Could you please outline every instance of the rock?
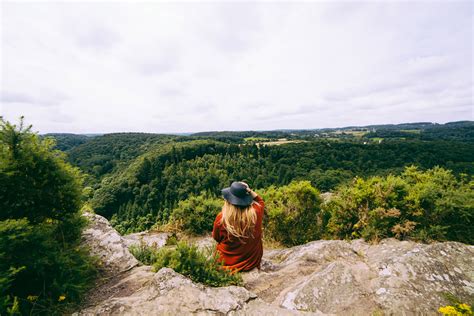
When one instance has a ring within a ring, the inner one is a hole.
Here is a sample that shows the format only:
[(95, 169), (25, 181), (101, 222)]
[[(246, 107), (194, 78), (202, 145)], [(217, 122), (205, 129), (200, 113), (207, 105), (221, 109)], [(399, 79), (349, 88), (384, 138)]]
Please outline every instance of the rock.
[(82, 235), (83, 241), (90, 248), (93, 255), (98, 256), (106, 270), (111, 270), (114, 272), (120, 272), (128, 270), (138, 265), (139, 263), (129, 251), (126, 242), (118, 232), (109, 224), (108, 220), (101, 216), (87, 212), (83, 214), (89, 221), (88, 227), (84, 230)]
[(215, 240), (210, 236), (207, 236), (203, 237), (194, 237), (190, 239), (189, 238), (189, 242), (197, 246), (200, 250), (209, 251), (215, 250), (216, 244)]
[[(164, 235), (154, 233), (143, 233), (130, 235), (123, 238), (113, 229), (103, 217), (86, 213), (91, 222), (89, 227), (84, 233), (84, 241), (88, 243), (95, 254), (99, 255), (109, 271), (115, 271), (112, 277), (100, 282), (78, 315), (173, 315), (177, 314), (280, 315), (368, 315), (375, 314), (398, 315), (436, 315), (438, 307), (448, 304), (442, 294), (448, 292), (465, 302), (471, 302), (474, 298), (474, 247), (455, 242), (425, 244), (387, 239), (374, 246), (361, 240), (346, 241), (334, 240), (322, 240), (286, 249), (265, 251), (261, 269), (243, 273), (244, 287), (233, 286), (214, 288), (197, 284), (168, 268), (164, 268), (155, 273), (147, 266), (140, 266), (127, 250), (127, 245), (141, 242), (163, 245)], [(213, 245), (212, 238), (206, 237), (189, 240), (205, 248)]]
[(202, 314), (225, 314), (240, 309), (248, 302), (256, 298), (256, 296), (244, 288), (235, 286), (212, 288), (193, 283), (192, 281), (168, 268), (164, 268), (155, 273), (148, 284), (127, 297), (117, 297), (111, 298), (103, 302), (98, 306), (83, 310), (79, 315), (160, 315), (191, 314), (195, 313)]
[(305, 245), (283, 250), (275, 250), (265, 254), (264, 259), (273, 262), (275, 268), (261, 272), (258, 277), (246, 277), (247, 288), (269, 303), (292, 310), (300, 310), (343, 315), (367, 315), (375, 312), (398, 315), (409, 314), (437, 314), (437, 309), (444, 304), (448, 304), (442, 294), (450, 292), (465, 302), (470, 302), (474, 297), (473, 285), (474, 275), (474, 247), (455, 242), (425, 244), (387, 239), (376, 245), (370, 245), (361, 240), (348, 241), (315, 241)]
[(157, 233), (142, 232), (130, 234), (123, 236), (124, 241), (128, 248), (133, 245), (138, 245), (142, 243), (148, 246), (158, 248), (165, 246), (169, 235), (168, 233)]

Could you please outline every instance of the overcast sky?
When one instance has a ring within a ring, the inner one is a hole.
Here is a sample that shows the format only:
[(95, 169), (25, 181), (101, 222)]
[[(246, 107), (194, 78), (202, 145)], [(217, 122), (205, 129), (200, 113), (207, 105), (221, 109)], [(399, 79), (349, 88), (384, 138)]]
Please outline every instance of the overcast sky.
[(289, 128), (313, 128), (424, 121), (441, 122), (473, 119), (473, 6), (471, 1), (373, 2), (257, 3), (114, 3), (76, 2), (8, 3), (1, 1), (1, 49), (0, 114), (12, 121), (21, 115), (41, 133), (54, 132), (92, 133), (130, 131), (157, 132), (191, 132), (211, 130), (265, 130)]

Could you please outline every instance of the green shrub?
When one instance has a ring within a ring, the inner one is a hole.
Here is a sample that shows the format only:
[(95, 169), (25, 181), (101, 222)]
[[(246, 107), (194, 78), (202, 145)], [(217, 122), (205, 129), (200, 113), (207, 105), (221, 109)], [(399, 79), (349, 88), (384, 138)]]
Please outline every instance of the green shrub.
[(31, 127), (24, 127), (22, 120), (19, 127), (0, 119), (0, 310), (0, 315), (9, 314), (62, 314), (73, 304), (78, 302), (81, 296), (91, 285), (96, 272), (95, 262), (80, 245), (80, 235), (85, 222), (79, 213), (81, 201), (81, 177), (78, 170), (65, 163), (63, 154), (52, 149), (55, 143), (48, 139), (41, 139), (30, 131)]
[(197, 196), (192, 196), (185, 200), (179, 202), (177, 207), (171, 212), (170, 221), (180, 223), (182, 230), (195, 234), (201, 234), (212, 231), (215, 218), (222, 208), (223, 202), (222, 198), (211, 197), (206, 193), (202, 193)]
[(468, 243), (474, 243), (474, 182), (466, 178), (457, 180), (450, 171), (437, 167), (423, 172), (414, 167), (409, 167), (399, 176), (373, 177), (366, 180), (358, 178), (354, 180), (352, 184), (340, 188), (324, 207), (331, 216), (327, 229), (333, 238), (357, 238), (362, 237), (369, 240), (377, 240), (388, 237), (394, 237), (400, 239), (410, 238), (423, 241), (438, 240), (453, 240)]
[(143, 244), (130, 247), (130, 251), (138, 260), (147, 265), (153, 265), (155, 272), (164, 267), (170, 267), (177, 272), (187, 276), (194, 281), (207, 285), (212, 286), (240, 285), (242, 281), (240, 275), (222, 267), (222, 263), (218, 259), (216, 252), (211, 250), (205, 251), (200, 250), (197, 246), (189, 244), (185, 242), (178, 242), (175, 247), (165, 247), (157, 249)]
[(352, 171), (341, 169), (330, 169), (326, 170), (318, 169), (314, 169), (308, 173), (307, 177), (311, 182), (313, 186), (324, 192), (328, 191), (333, 190), (338, 186), (344, 183), (346, 183), (352, 179), (354, 175)]
[(242, 281), (240, 275), (224, 268), (218, 258), (216, 252), (211, 250), (205, 251), (200, 250), (197, 246), (189, 244), (185, 242), (178, 242), (176, 246), (159, 248), (158, 249), (142, 244), (130, 247), (130, 252), (142, 263), (148, 265), (152, 265), (155, 271), (165, 267), (170, 268), (177, 272), (189, 277), (193, 281), (212, 286), (240, 285)]
[(320, 210), (321, 201), (318, 190), (311, 186), (309, 181), (291, 182), (289, 185), (277, 188), (272, 186), (261, 192), (265, 202), (266, 214), (268, 215), (264, 218), (265, 232), (265, 236), (281, 243), (287, 246), (291, 246), (305, 243), (320, 238), (324, 230), (326, 220)]
[(144, 243), (139, 243), (141, 244), (129, 246), (129, 249), (133, 256), (142, 263), (146, 265), (153, 265), (157, 260), (157, 254), (158, 252), (156, 248), (152, 247), (149, 246)]
[(240, 275), (224, 268), (219, 260), (215, 251), (206, 253), (199, 250), (197, 246), (188, 244), (184, 242), (179, 242), (175, 248), (162, 248), (157, 251), (156, 258), (154, 265), (155, 272), (164, 267), (169, 267), (177, 272), (187, 276), (194, 281), (207, 285), (214, 286), (240, 285), (242, 281)]

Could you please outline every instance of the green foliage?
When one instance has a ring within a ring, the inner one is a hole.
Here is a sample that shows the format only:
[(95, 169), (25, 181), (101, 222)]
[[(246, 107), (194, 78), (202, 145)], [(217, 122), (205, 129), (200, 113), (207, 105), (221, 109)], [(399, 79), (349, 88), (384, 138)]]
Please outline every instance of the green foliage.
[(59, 151), (51, 150), (55, 143), (50, 139), (40, 140), (36, 134), (30, 132), (31, 126), (25, 128), (22, 122), (19, 127), (0, 120), (0, 210), (0, 220), (11, 218), (21, 218), (26, 217), (33, 222), (41, 222), (47, 218), (59, 219), (66, 215), (77, 211), (81, 203), (81, 178), (78, 170), (72, 167), (64, 161), (64, 154)]
[(308, 173), (307, 177), (311, 182), (312, 185), (322, 191), (325, 192), (335, 188), (339, 185), (344, 184), (350, 181), (354, 176), (354, 175), (350, 170), (338, 169), (320, 170), (322, 169), (315, 169)]
[[(471, 175), (474, 149), (471, 144), (458, 145), (454, 142), (421, 143), (409, 142), (390, 142), (378, 144), (311, 142), (270, 147), (266, 146), (239, 146), (210, 141), (200, 140), (162, 145), (135, 160), (127, 169), (103, 180), (101, 188), (95, 191), (92, 203), (97, 212), (112, 219), (112, 224), (123, 234), (148, 229), (157, 222), (166, 223), (173, 212), (179, 220), (193, 218), (185, 228), (192, 232), (199, 233), (207, 229), (202, 227), (213, 222), (204, 218), (206, 212), (211, 219), (213, 211), (218, 212), (220, 206), (214, 209), (204, 207), (196, 208), (193, 203), (203, 204), (206, 199), (192, 198), (204, 191), (211, 201), (220, 195), (220, 189), (228, 185), (232, 180), (249, 179), (249, 184), (254, 187), (284, 186), (296, 179), (309, 179), (314, 187), (336, 190), (337, 186), (351, 181), (353, 176), (362, 175), (381, 174), (369, 180), (358, 180), (370, 188), (378, 186), (392, 187), (396, 190), (407, 190), (397, 177), (390, 176), (382, 177), (387, 174), (396, 174), (403, 171), (403, 166), (410, 162), (429, 167), (441, 162)], [(419, 225), (424, 221), (400, 214), (403, 221), (397, 221), (399, 207), (387, 208), (384, 203), (379, 203), (360, 219), (357, 210), (347, 205), (331, 212), (335, 214), (329, 232), (321, 229), (318, 234), (314, 233), (310, 236), (348, 238), (364, 237), (371, 239), (393, 236), (399, 238), (414, 237), (411, 232), (416, 222), (418, 239), (443, 238), (458, 240), (468, 240), (460, 236), (454, 236), (459, 229), (446, 230), (446, 225)], [(469, 200), (469, 196), (452, 189), (444, 207), (451, 207), (453, 213)], [(328, 212), (319, 213), (318, 227), (324, 226), (329, 216)], [(300, 243), (313, 237), (303, 237), (298, 241), (289, 236), (287, 243)], [(376, 195), (356, 188), (357, 194), (370, 194), (366, 198), (370, 200)], [(461, 180), (461, 174), (451, 175), (453, 183)], [(450, 227), (465, 225), (451, 220)], [(192, 210), (205, 213), (193, 216)], [(407, 194), (402, 192), (390, 192), (394, 194)], [(416, 190), (423, 190), (418, 185)], [(365, 227), (362, 234), (361, 226)]]
[(149, 246), (144, 243), (141, 243), (137, 245), (133, 245), (129, 247), (129, 250), (135, 258), (145, 265), (153, 265), (158, 259), (158, 252), (156, 248), (152, 247)]
[(204, 192), (197, 196), (192, 196), (185, 200), (179, 202), (178, 205), (171, 213), (170, 221), (178, 222), (183, 230), (193, 234), (201, 234), (212, 231), (214, 221), (223, 204), (223, 199), (210, 197), (208, 193)]
[(331, 216), (327, 229), (333, 238), (357, 238), (362, 237), (369, 240), (377, 240), (388, 237), (393, 237), (401, 239), (410, 238), (424, 241), (437, 240), (453, 240), (468, 243), (474, 243), (474, 182), (464, 178), (460, 180), (456, 179), (450, 171), (437, 167), (423, 172), (414, 167), (409, 167), (399, 176), (373, 177), (366, 180), (358, 178), (351, 184), (340, 189), (325, 207)]
[(216, 252), (209, 250), (205, 251), (199, 250), (197, 246), (189, 244), (185, 242), (178, 242), (175, 247), (165, 247), (157, 249), (143, 244), (129, 247), (131, 252), (141, 263), (148, 265), (153, 265), (155, 272), (164, 267), (171, 268), (177, 272), (189, 277), (192, 280), (206, 285), (215, 286), (240, 285), (242, 280), (239, 274), (223, 268), (222, 264), (218, 259)]
[(72, 149), (82, 144), (83, 144), (92, 139), (93, 136), (80, 135), (76, 134), (64, 133), (52, 133), (42, 136), (45, 137), (49, 137), (54, 139), (56, 144), (54, 148), (63, 151), (67, 151)]
[(65, 163), (63, 154), (52, 149), (55, 144), (49, 139), (41, 139), (31, 131), (31, 127), (25, 127), (22, 119), (18, 127), (1, 119), (0, 127), (0, 314), (61, 314), (73, 303), (78, 301), (81, 295), (91, 284), (91, 280), (95, 275), (94, 262), (80, 245), (80, 233), (85, 223), (79, 213), (81, 193), (81, 179), (78, 171)]
[[(210, 198), (220, 196), (220, 189), (227, 186), (234, 180), (247, 179), (251, 187), (264, 188), (272, 185), (279, 186), (286, 185), (295, 180), (310, 180), (314, 186), (323, 191), (334, 190), (340, 185), (349, 182), (355, 175), (363, 177), (401, 172), (406, 165), (413, 164), (425, 169), (439, 165), (451, 169), (457, 177), (461, 173), (474, 174), (474, 144), (442, 141), (421, 142), (417, 140), (409, 141), (389, 140), (380, 144), (371, 142), (367, 143), (345, 141), (337, 142), (318, 140), (275, 146), (238, 145), (208, 140), (193, 140), (189, 141), (171, 142), (157, 144), (127, 165), (120, 165), (108, 176), (104, 177), (99, 187), (94, 193), (92, 204), (97, 213), (113, 219), (114, 225), (119, 225), (122, 232), (132, 232), (150, 228), (156, 221), (166, 221), (179, 202), (204, 191), (209, 193)], [(86, 144), (91, 147), (92, 140)]]
[(272, 186), (262, 192), (262, 196), (265, 202), (265, 207), (267, 216), (264, 218), (265, 230), (265, 236), (281, 243), (287, 246), (292, 246), (302, 244), (314, 240), (319, 239), (322, 235), (325, 226), (324, 217), (320, 210), (321, 201), (318, 190), (311, 186), (310, 181), (300, 181), (298, 182), (293, 182), (289, 185), (277, 188)]
[(177, 272), (187, 276), (196, 282), (202, 283), (206, 285), (215, 286), (240, 285), (242, 281), (240, 275), (224, 268), (218, 259), (218, 255), (214, 252), (205, 253), (197, 248), (197, 246), (188, 244), (184, 242), (179, 242), (175, 248), (162, 248), (156, 251), (154, 266), (155, 272), (164, 267), (169, 267)]
[[(90, 179), (89, 184), (94, 184), (105, 175), (125, 165), (130, 161), (149, 150), (157, 144), (165, 143), (176, 139), (176, 136), (144, 133), (114, 133), (94, 137), (83, 143), (77, 146), (71, 147), (68, 153), (70, 162), (81, 168), (85, 172), (94, 176)], [(51, 135), (58, 140), (60, 144), (63, 144), (64, 137), (59, 137), (56, 135)]]

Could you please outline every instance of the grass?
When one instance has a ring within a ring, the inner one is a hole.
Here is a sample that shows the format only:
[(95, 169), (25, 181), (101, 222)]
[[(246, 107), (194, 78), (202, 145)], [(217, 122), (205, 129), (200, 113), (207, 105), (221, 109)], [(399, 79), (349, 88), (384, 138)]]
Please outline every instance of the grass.
[(282, 249), (286, 248), (284, 245), (272, 238), (268, 237), (265, 236), (263, 239), (263, 247), (266, 249), (272, 249), (270, 250), (278, 249)]
[(243, 141), (248, 142), (256, 142), (254, 141), (262, 142), (268, 141), (272, 140), (267, 138), (261, 137), (248, 137), (243, 139), (245, 140)]
[(261, 145), (270, 146), (286, 144), (293, 143), (298, 143), (307, 142), (304, 140), (279, 140), (275, 141), (270, 141), (259, 143), (257, 143), (257, 145)]

